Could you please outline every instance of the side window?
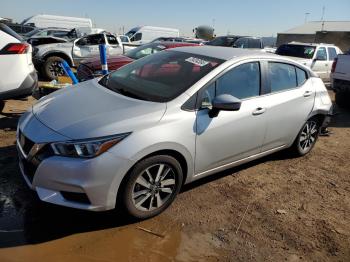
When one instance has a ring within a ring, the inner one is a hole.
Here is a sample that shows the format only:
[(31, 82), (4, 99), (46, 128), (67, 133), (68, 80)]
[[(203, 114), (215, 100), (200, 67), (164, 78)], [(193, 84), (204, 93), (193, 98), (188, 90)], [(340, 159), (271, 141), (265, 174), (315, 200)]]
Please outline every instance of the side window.
[(248, 40), (247, 38), (241, 38), (236, 41), (235, 42), (233, 46), (233, 47), (240, 48), (248, 48), (249, 45)]
[(132, 41), (140, 41), (142, 38), (142, 33), (136, 33), (138, 34), (134, 34), (136, 35), (134, 36)]
[(119, 44), (117, 38), (115, 36), (111, 35), (106, 35), (108, 43), (111, 45), (117, 45)]
[(68, 35), (68, 32), (66, 31), (54, 31), (53, 33), (52, 31), (52, 36), (59, 37), (64, 37)]
[(282, 63), (270, 62), (269, 61), (268, 73), (270, 81), (271, 88), (271, 92), (277, 92), (297, 87), (296, 75), (296, 71), (294, 66)]
[(91, 35), (86, 37), (86, 41), (87, 41), (86, 45), (95, 45), (104, 44), (105, 42), (104, 35), (102, 34), (97, 34), (95, 35)]
[(317, 51), (316, 55), (316, 59), (319, 60), (323, 61), (328, 59), (327, 58), (326, 48), (322, 47), (320, 47)]
[(304, 84), (304, 83), (307, 79), (307, 75), (305, 71), (297, 67), (296, 68), (297, 82), (298, 86), (300, 86)]
[(252, 97), (259, 96), (260, 92), (260, 67), (258, 62), (253, 62), (249, 63), (243, 64), (232, 69), (219, 78), (216, 82), (207, 87), (202, 94), (202, 106), (206, 106), (210, 105), (214, 97), (223, 94), (229, 94), (238, 98), (243, 99)]
[(260, 39), (256, 39), (253, 38), (249, 39), (248, 40), (248, 48), (255, 48), (259, 49), (261, 48)]
[(43, 31), (37, 34), (37, 36), (43, 37), (46, 36), (51, 35), (47, 32), (49, 31), (44, 30)]
[(331, 47), (329, 47), (327, 48), (329, 57), (328, 60), (332, 61), (337, 57), (337, 53), (335, 48)]

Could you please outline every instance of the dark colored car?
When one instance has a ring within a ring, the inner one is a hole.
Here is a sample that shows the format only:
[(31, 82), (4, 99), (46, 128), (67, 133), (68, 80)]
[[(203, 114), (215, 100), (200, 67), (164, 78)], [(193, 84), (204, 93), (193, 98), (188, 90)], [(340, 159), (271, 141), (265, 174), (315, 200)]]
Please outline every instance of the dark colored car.
[(263, 42), (261, 38), (256, 37), (246, 36), (229, 35), (227, 36), (219, 36), (205, 44), (207, 45), (228, 47), (241, 48), (250, 48), (259, 49), (264, 48)]
[[(143, 57), (168, 49), (172, 48), (188, 46), (195, 46), (199, 45), (194, 43), (178, 42), (155, 42), (153, 43), (146, 44), (131, 50), (122, 55), (109, 56), (107, 59), (108, 66), (108, 70), (112, 71), (116, 70), (125, 65)], [(80, 81), (85, 81), (93, 78), (102, 74), (100, 59), (99, 57), (95, 57), (89, 59), (83, 60), (80, 64), (77, 70), (77, 76)]]

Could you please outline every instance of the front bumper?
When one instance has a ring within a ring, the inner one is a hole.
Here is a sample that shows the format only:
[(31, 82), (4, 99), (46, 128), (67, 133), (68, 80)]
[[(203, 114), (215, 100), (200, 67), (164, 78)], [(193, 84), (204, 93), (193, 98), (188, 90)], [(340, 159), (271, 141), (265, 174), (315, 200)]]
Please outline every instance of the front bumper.
[[(40, 199), (46, 202), (69, 207), (94, 211), (98, 211), (107, 210), (115, 208), (117, 193), (122, 179), (132, 165), (132, 161), (118, 157), (109, 152), (107, 152), (95, 158), (89, 159), (72, 158), (56, 156), (50, 150), (50, 145), (42, 142), (36, 143), (32, 140), (30, 132), (25, 134), (29, 129), (19, 127), (17, 134), (17, 145), (19, 161), (19, 167), (24, 178), (29, 187), (37, 192)], [(32, 120), (30, 125), (41, 125), (42, 130), (48, 129), (38, 121)]]

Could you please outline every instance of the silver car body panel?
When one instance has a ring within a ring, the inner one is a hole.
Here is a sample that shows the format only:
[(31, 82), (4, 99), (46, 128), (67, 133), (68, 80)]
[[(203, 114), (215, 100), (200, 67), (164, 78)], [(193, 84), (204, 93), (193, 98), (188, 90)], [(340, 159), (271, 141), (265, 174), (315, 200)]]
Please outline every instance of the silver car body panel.
[[(87, 159), (52, 156), (45, 159), (39, 165), (31, 182), (27, 178), (25, 171), (21, 169), (30, 187), (38, 192), (40, 199), (56, 204), (95, 211), (115, 208), (116, 198), (122, 180), (135, 163), (151, 154), (159, 152), (176, 152), (182, 155), (187, 165), (187, 170), (185, 184), (221, 170), (247, 162), (288, 147), (292, 144), (300, 129), (307, 119), (316, 114), (327, 114), (331, 106), (331, 102), (324, 84), (308, 69), (292, 60), (271, 54), (217, 47), (186, 47), (174, 50), (207, 55), (227, 60), (204, 77), (175, 99), (166, 103), (159, 103), (143, 101), (117, 94), (98, 84), (97, 80), (91, 80), (52, 94), (41, 100), (20, 118), (19, 130), (37, 145), (46, 144), (51, 142), (93, 138), (128, 132), (132, 132), (128, 137), (98, 157)], [(277, 61), (297, 65), (309, 73), (309, 79), (300, 87), (278, 93), (267, 94), (242, 100), (240, 111), (221, 111), (218, 117), (209, 118), (207, 109), (186, 111), (180, 108), (184, 103), (224, 71), (245, 62), (258, 61)], [(86, 194), (90, 201), (89, 205), (66, 200), (61, 194), (61, 190)], [(21, 159), (25, 157), (18, 137), (17, 143)], [(262, 114), (252, 114), (259, 107), (264, 109)]]

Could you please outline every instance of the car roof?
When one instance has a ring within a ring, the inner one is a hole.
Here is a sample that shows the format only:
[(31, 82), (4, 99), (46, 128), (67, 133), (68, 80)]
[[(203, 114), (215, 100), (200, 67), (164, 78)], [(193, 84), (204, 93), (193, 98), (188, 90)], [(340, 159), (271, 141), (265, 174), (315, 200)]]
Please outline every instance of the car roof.
[(165, 41), (161, 41), (157, 42), (153, 42), (150, 44), (156, 44), (165, 46), (166, 48), (177, 47), (182, 47), (193, 46), (197, 46), (199, 45), (195, 43), (181, 42)]
[(181, 47), (172, 49), (172, 50), (205, 56), (211, 57), (223, 60), (228, 60), (232, 59), (236, 57), (255, 57), (276, 58), (280, 58), (280, 56), (273, 54), (260, 51), (250, 50), (239, 48), (226, 47), (216, 46), (196, 46), (192, 47)]
[(299, 42), (291, 41), (293, 42), (290, 42), (286, 45), (301, 45), (316, 46), (322, 45), (329, 46), (335, 46), (334, 44), (320, 43), (309, 43)]

